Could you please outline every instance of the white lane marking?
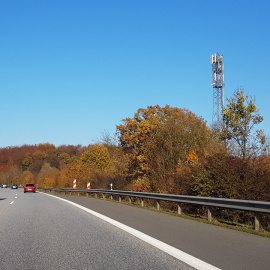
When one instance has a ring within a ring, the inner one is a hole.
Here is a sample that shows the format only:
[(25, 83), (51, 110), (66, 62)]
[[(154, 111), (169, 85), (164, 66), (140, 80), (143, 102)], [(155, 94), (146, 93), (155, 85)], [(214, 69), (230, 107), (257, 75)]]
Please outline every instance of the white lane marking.
[(49, 194), (41, 193), (53, 197), (66, 202), (75, 206), (101, 219), (127, 232), (140, 239), (161, 250), (166, 253), (187, 264), (198, 270), (222, 270), (216, 267), (182, 251), (167, 244), (150, 236), (130, 227), (108, 217), (82, 206), (75, 203), (59, 197)]
[(14, 198), (17, 199), (17, 196)]
[(10, 204), (12, 205), (14, 202), (13, 200)]

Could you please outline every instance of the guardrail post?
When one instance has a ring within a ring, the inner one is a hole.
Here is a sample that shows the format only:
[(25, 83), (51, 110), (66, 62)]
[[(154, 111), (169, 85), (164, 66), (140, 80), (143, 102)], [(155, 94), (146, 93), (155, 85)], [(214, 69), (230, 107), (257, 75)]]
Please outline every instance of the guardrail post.
[(95, 193), (95, 198), (97, 198), (97, 193)]
[(80, 196), (80, 192), (79, 193), (78, 191), (77, 196)]
[(212, 220), (212, 216), (211, 207), (208, 207), (208, 221), (211, 222)]
[(141, 205), (143, 208), (144, 205), (144, 201), (142, 197), (141, 199)]
[(178, 214), (181, 215), (182, 213), (182, 209), (180, 201), (178, 204)]
[(120, 195), (119, 197), (119, 201), (121, 204), (122, 199)]
[(102, 195), (103, 199), (105, 199), (105, 194), (103, 192)]
[(258, 231), (260, 227), (259, 215), (256, 211), (255, 213), (255, 230)]
[(113, 197), (111, 193), (111, 200), (113, 200)]
[(131, 196), (128, 196), (129, 200), (130, 205), (131, 203)]
[(156, 200), (157, 207), (157, 211), (161, 210), (160, 209), (160, 201), (158, 200)]

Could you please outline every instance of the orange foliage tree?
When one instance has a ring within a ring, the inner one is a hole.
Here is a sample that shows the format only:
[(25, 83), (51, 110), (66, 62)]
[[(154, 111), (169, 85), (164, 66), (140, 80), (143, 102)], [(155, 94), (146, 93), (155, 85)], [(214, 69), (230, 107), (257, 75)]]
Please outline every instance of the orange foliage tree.
[(19, 179), (20, 183), (23, 185), (27, 184), (28, 183), (34, 183), (35, 185), (35, 181), (34, 176), (31, 172), (27, 171), (26, 171), (24, 172), (23, 172)]
[(81, 188), (85, 187), (83, 185), (81, 186), (80, 179), (79, 168), (77, 164), (75, 163), (74, 163), (67, 166), (60, 171), (57, 187), (62, 188), (72, 188), (73, 186), (73, 181), (74, 179), (78, 179), (78, 183), (80, 186), (77, 186)]
[(58, 181), (60, 173), (58, 169), (54, 168), (50, 168), (52, 169), (44, 170), (41, 172), (39, 174), (37, 178), (36, 184), (39, 186), (44, 187), (57, 187), (58, 185)]
[(146, 176), (151, 180), (151, 185), (153, 190), (159, 190), (158, 186), (163, 182), (162, 186), (168, 185), (168, 179), (175, 173), (179, 160), (186, 161), (187, 157), (192, 158), (189, 155), (193, 153), (193, 159), (210, 155), (209, 151), (214, 151), (218, 150), (208, 146), (215, 144), (220, 144), (214, 137), (212, 132), (206, 125), (202, 118), (197, 116), (188, 110), (168, 106), (163, 107), (157, 106), (148, 106), (147, 109), (140, 109), (134, 114), (134, 118), (127, 118), (122, 120), (122, 124), (118, 125), (117, 129), (120, 141), (122, 147), (128, 151), (132, 151), (134, 155), (134, 178)]

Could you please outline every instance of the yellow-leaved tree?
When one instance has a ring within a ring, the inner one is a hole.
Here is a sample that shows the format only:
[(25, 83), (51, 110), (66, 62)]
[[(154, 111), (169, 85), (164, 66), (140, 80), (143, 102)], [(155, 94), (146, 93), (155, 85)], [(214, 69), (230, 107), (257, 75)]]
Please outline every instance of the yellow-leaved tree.
[(92, 184), (95, 184), (96, 180), (94, 176), (94, 174), (100, 171), (106, 171), (109, 167), (111, 164), (111, 162), (108, 150), (106, 146), (98, 144), (94, 144), (96, 145), (91, 145), (83, 152), (81, 156), (78, 160), (78, 164), (79, 174), (78, 179), (79, 183), (85, 187), (86, 187), (86, 183), (90, 181), (92, 187)]
[(227, 142), (228, 148), (230, 152), (234, 155), (242, 157), (244, 159), (254, 156), (258, 156), (266, 152), (267, 146), (267, 140), (265, 135), (262, 130), (258, 130), (254, 131), (254, 127), (259, 124), (263, 121), (263, 117), (259, 114), (258, 109), (255, 103), (255, 98), (249, 97), (249, 95), (245, 94), (243, 89), (241, 89), (236, 91), (231, 99), (227, 99), (228, 103), (226, 107), (223, 112), (224, 125), (222, 129), (218, 134), (220, 138)]

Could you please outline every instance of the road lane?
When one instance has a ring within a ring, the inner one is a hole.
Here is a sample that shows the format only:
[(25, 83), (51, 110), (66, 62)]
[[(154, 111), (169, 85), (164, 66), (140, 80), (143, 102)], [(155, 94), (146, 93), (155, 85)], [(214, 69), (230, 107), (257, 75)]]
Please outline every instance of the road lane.
[(17, 198), (18, 192), (21, 192), (21, 190), (12, 190), (9, 188), (0, 188), (0, 215), (5, 212), (9, 210), (10, 209), (6, 206), (12, 204), (14, 203), (14, 202)]
[(268, 270), (270, 263), (270, 239), (232, 230), (198, 222), (143, 209), (122, 204), (86, 197), (71, 196), (60, 195), (59, 197), (70, 200), (79, 204), (116, 220), (155, 238), (211, 264), (223, 269), (233, 270), (235, 269), (240, 270), (257, 269)]
[(208, 270), (220, 270), (213, 266), (208, 264), (201, 260), (169, 245), (152, 237), (141, 232), (131, 227), (125, 225), (99, 213), (92, 210), (70, 201), (48, 194), (46, 195), (51, 196), (60, 199), (81, 209), (84, 211), (101, 219), (134, 236), (155, 247), (185, 263), (197, 269)]
[[(54, 198), (38, 193), (28, 193), (24, 194), (22, 190), (17, 191), (17, 199), (15, 199), (16, 193), (11, 189), (0, 192), (0, 252), (1, 260), (0, 269), (25, 269), (29, 270), (34, 269), (192, 269), (192, 268), (152, 246), (111, 225), (104, 221), (76, 207)], [(10, 205), (12, 199), (14, 203)]]

